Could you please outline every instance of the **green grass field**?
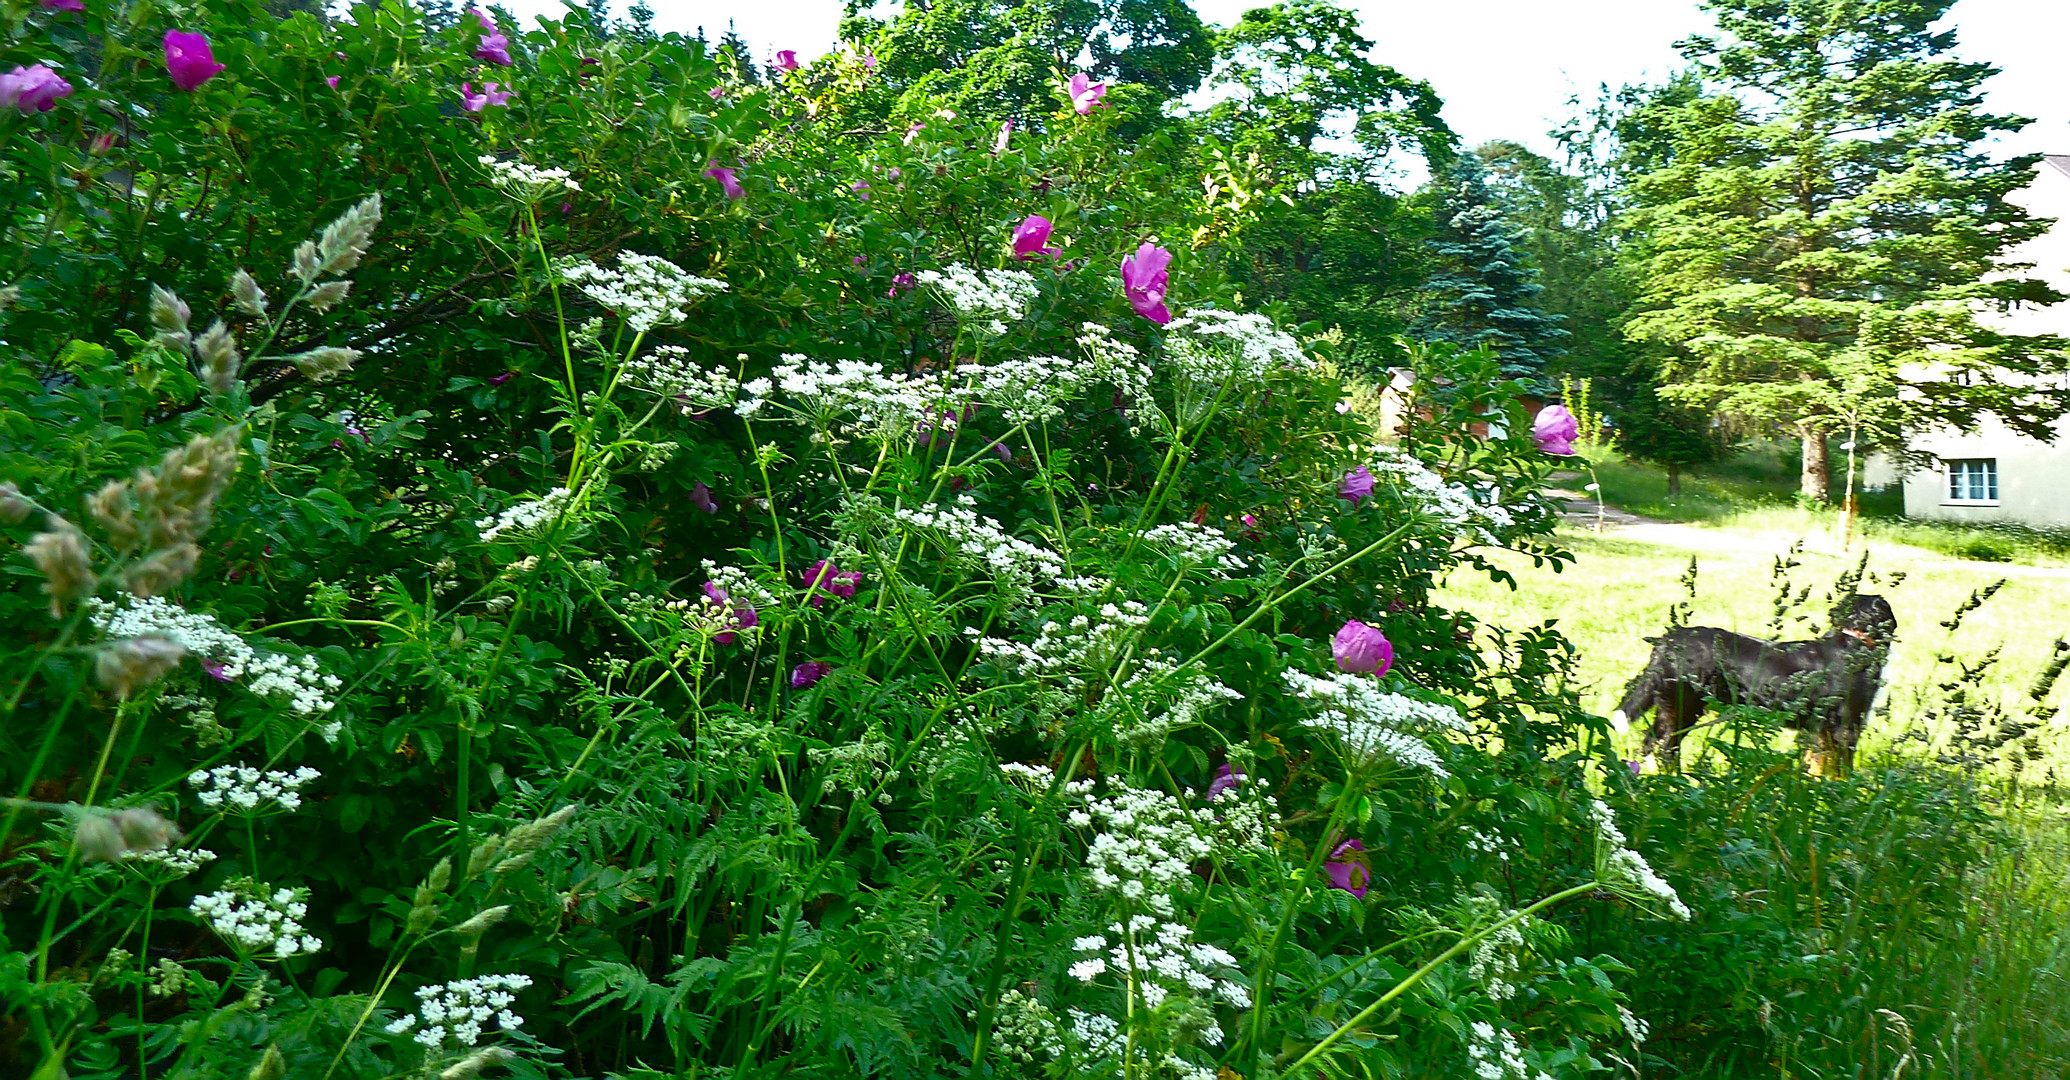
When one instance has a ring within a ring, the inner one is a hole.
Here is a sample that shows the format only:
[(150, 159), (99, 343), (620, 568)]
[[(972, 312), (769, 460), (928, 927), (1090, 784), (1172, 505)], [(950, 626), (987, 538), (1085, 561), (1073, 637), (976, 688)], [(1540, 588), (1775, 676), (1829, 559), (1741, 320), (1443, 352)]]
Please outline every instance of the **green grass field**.
[[(1516, 628), (1550, 621), (1580, 649), (1584, 704), (1607, 716), (1629, 678), (1642, 667), (1651, 647), (1644, 639), (1663, 631), (1670, 608), (1686, 595), (1679, 581), (1694, 553), (1699, 571), (1690, 621), (1765, 637), (1806, 637), (1822, 632), (1827, 594), (1838, 577), (1856, 564), (1862, 546), (1844, 554), (1830, 532), (1810, 536), (1788, 573), (1793, 601), (1807, 584), (1812, 590), (1805, 605), (1793, 608), (1780, 635), (1772, 624), (1777, 592), (1772, 569), (1802, 535), (1775, 528), (1728, 526), (1671, 530), (1690, 546), (1645, 542), (1615, 529), (1600, 536), (1584, 529), (1565, 528), (1560, 537), (1578, 557), (1560, 573), (1533, 568), (1527, 558), (1495, 557), (1520, 580), (1516, 591), (1463, 571), (1446, 582), (1444, 601), (1495, 624)], [(1957, 559), (1912, 546), (1871, 539), (1869, 569), (1877, 578), (1862, 589), (1887, 595), (1901, 623), (1887, 675), (1889, 715), (1873, 722), (1862, 740), (1865, 754), (1885, 749), (1943, 695), (1938, 688), (1953, 672), (1936, 658), (1946, 655), (1974, 665), (1998, 649), (1997, 659), (1981, 677), (1981, 689), (2015, 714), (2028, 711), (2027, 689), (2050, 657), (2058, 637), (2070, 637), (2070, 569), (2055, 566), (2001, 565)], [(2043, 740), (2048, 754), (2030, 770), (2070, 781), (2070, 730), (2058, 714)], [(1973, 593), (2004, 579), (2006, 585), (1951, 632), (1940, 625)], [(2070, 686), (2060, 686), (2050, 702), (2059, 713)], [(1945, 751), (1950, 733), (1940, 724), (1934, 748)], [(1633, 731), (1626, 749), (1636, 754), (1638, 733)]]

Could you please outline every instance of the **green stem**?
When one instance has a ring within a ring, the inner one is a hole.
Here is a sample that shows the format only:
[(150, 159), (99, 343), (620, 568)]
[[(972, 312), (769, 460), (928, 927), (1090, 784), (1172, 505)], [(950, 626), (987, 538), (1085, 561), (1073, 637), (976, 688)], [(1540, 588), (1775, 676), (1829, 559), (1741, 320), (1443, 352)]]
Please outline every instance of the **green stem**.
[(1318, 844), (1311, 854), (1301, 875), (1293, 884), (1285, 897), (1283, 914), (1262, 956), (1252, 992), (1252, 1022), (1249, 1040), (1254, 1058), (1262, 1053), (1260, 1046), (1266, 1022), (1273, 970), (1283, 941), (1300, 911), (1302, 897), (1308, 890), (1335, 843), (1338, 831), (1353, 800), (1353, 788), (1348, 784), (1339, 794)]
[(1346, 1021), (1285, 1069), (1280, 1075), (1288, 1077), (1301, 1075), (1303, 1068), (1355, 1028), (1402, 994), (1425, 979), (1431, 972), (1496, 932), (1568, 899), (1591, 892), (1601, 886), (1601, 881), (1592, 881), (1549, 896), (1527, 908), (1462, 939), (1400, 982), (1393, 988)]

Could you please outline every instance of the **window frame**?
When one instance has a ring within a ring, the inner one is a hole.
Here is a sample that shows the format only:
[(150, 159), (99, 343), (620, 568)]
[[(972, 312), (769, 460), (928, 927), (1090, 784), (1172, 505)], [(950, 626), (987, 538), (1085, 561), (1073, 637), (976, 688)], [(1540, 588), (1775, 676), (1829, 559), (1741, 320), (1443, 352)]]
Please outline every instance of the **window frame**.
[[(2000, 506), (2002, 491), (1996, 457), (1981, 458), (1943, 459), (1943, 505), (1962, 506)], [(1982, 497), (1969, 497), (1980, 490), (1989, 493)], [(1964, 497), (1956, 495), (1959, 478)]]

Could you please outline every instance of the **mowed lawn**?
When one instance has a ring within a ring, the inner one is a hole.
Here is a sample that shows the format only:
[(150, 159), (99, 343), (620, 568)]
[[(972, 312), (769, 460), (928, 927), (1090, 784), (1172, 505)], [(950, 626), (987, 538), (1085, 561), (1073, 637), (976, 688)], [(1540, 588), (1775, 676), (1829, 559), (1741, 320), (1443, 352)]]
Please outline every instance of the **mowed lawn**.
[[(1770, 638), (1777, 594), (1773, 565), (1801, 536), (1770, 528), (1644, 524), (1609, 528), (1599, 536), (1587, 527), (1563, 526), (1558, 538), (1578, 557), (1560, 572), (1532, 567), (1530, 559), (1496, 552), (1494, 560), (1518, 576), (1516, 591), (1463, 569), (1447, 580), (1439, 600), (1502, 627), (1521, 628), (1551, 620), (1579, 649), (1583, 704), (1603, 716), (1614, 710), (1625, 683), (1642, 668), (1651, 646), (1643, 639), (1663, 632), (1671, 606), (1686, 595), (1680, 581), (1694, 553), (1699, 571), (1690, 621)], [(1994, 698), (2016, 716), (2034, 707), (2027, 694), (2061, 637), (2070, 637), (2070, 567), (1964, 561), (1907, 544), (1870, 542), (1869, 570), (1881, 580), (1864, 582), (1862, 590), (1887, 596), (1901, 624), (1887, 676), (1889, 715), (1873, 720), (1863, 739), (1864, 753), (1887, 748), (1907, 729), (1924, 727), (1942, 750), (1948, 745), (1949, 721), (1920, 723), (1926, 704), (1946, 698), (1939, 686), (1960, 674), (1943, 656), (1974, 666), (1998, 648), (1998, 660), (1980, 676), (1981, 699)], [(1833, 582), (1860, 559), (1862, 540), (1845, 554), (1829, 530), (1810, 534), (1788, 574), (1792, 602), (1808, 584), (1812, 591), (1801, 607), (1792, 605), (1782, 637), (1808, 637), (1824, 630)], [(2069, 677), (2048, 696), (2043, 760), (2027, 764), (2027, 778), (2070, 780)], [(1952, 631), (1941, 626), (1971, 594), (2004, 578), (2006, 585)], [(1635, 752), (1640, 737), (1636, 729), (1624, 738)], [(1693, 739), (1684, 756), (1693, 761), (1700, 742)]]

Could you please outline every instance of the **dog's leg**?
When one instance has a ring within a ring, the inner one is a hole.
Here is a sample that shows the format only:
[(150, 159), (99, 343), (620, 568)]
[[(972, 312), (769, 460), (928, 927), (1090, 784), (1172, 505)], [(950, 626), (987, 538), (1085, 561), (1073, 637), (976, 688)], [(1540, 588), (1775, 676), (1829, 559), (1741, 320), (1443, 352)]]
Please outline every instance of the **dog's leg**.
[(1683, 695), (1678, 687), (1671, 687), (1659, 696), (1656, 703), (1654, 723), (1648, 734), (1645, 759), (1647, 770), (1678, 774), (1680, 765), (1679, 748), (1685, 724), (1683, 713)]

